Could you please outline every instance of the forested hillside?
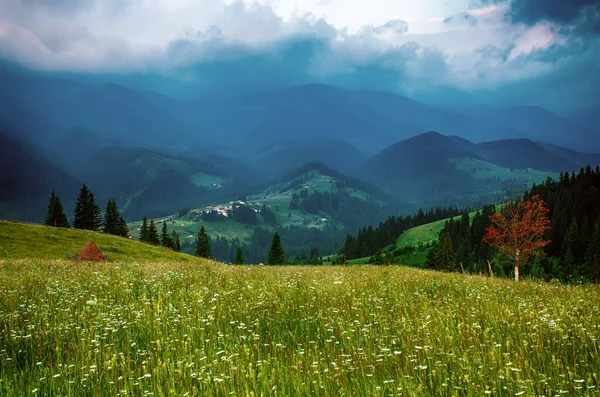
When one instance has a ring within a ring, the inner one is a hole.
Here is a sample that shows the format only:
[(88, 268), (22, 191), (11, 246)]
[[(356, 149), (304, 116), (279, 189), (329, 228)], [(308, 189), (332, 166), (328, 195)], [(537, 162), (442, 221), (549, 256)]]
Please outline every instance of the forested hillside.
[[(545, 203), (550, 221), (550, 228), (545, 237), (551, 242), (536, 257), (521, 270), (522, 275), (543, 278), (556, 278), (563, 281), (600, 280), (600, 197), (600, 168), (594, 170), (589, 166), (577, 173), (561, 173), (557, 181), (549, 178), (544, 184), (535, 185), (523, 195), (523, 200), (538, 195)], [(430, 252), (426, 266), (436, 268), (444, 261), (441, 257), (451, 258), (451, 270), (475, 272), (489, 272), (488, 261), (494, 272), (507, 275), (512, 271), (510, 263), (482, 240), (485, 230), (490, 224), (489, 216), (497, 210), (494, 206), (487, 206), (482, 211), (478, 211), (472, 220), (465, 214), (458, 220), (449, 220), (440, 234), (440, 241)], [(443, 242), (449, 237), (451, 245)]]

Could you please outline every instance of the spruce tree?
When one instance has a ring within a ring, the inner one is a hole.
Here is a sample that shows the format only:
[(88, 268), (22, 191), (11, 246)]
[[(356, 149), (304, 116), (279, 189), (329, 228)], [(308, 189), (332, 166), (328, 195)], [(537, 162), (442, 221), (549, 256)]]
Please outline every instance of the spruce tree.
[(598, 282), (600, 281), (600, 222), (596, 222), (593, 231), (586, 253), (585, 258), (587, 272), (587, 276), (593, 281)]
[(74, 228), (81, 229), (89, 229), (90, 222), (90, 218), (89, 213), (90, 213), (89, 204), (89, 196), (90, 192), (85, 184), (83, 184), (82, 188), (81, 188), (77, 199), (74, 213), (73, 224)]
[(167, 223), (168, 222), (164, 221), (163, 222), (160, 238), (160, 243), (162, 246), (170, 248), (174, 248), (173, 246), (173, 242), (168, 232), (168, 228)]
[(450, 271), (454, 269), (455, 265), (455, 255), (450, 234), (445, 233), (440, 240), (440, 245), (438, 253), (439, 263), (439, 270), (445, 270)]
[(171, 238), (173, 242), (173, 249), (178, 252), (182, 251), (181, 250), (181, 245), (178, 233), (174, 230), (173, 229), (171, 236)]
[(429, 251), (426, 257), (425, 263), (424, 264), (425, 268), (434, 270), (439, 269), (440, 265), (439, 264), (439, 249), (437, 245), (434, 245)]
[(124, 237), (128, 238), (130, 236), (129, 233), (129, 229), (127, 223), (123, 217), (121, 216), (120, 215), (119, 226), (119, 230), (118, 235)]
[(147, 217), (145, 216), (144, 215), (140, 233), (140, 241), (143, 242), (149, 242), (149, 233)]
[(237, 265), (242, 265), (246, 263), (246, 261), (242, 250), (239, 246), (236, 250), (234, 261), (234, 264)]
[(78, 229), (93, 230), (98, 230), (102, 224), (102, 219), (100, 207), (95, 204), (94, 196), (92, 192), (88, 189), (86, 185), (84, 184), (81, 189), (77, 199), (75, 208), (73, 226)]
[(273, 236), (272, 242), (270, 248), (268, 257), (267, 262), (268, 265), (282, 265), (286, 263), (286, 259), (283, 247), (278, 232), (275, 232)]
[(104, 233), (115, 235), (120, 235), (121, 229), (121, 218), (118, 208), (114, 199), (113, 200), (109, 199), (107, 205), (104, 218)]
[(210, 259), (212, 256), (210, 243), (208, 234), (206, 232), (204, 226), (202, 226), (197, 236), (197, 245), (195, 251), (196, 255), (201, 256), (199, 257)]
[(150, 222), (148, 229), (148, 242), (153, 243), (151, 244), (157, 245), (160, 243), (159, 238), (158, 231), (153, 219), (151, 219)]
[(65, 214), (63, 208), (62, 204), (60, 200), (53, 190), (50, 197), (46, 216), (45, 221), (45, 225), (57, 227), (63, 227), (67, 228), (70, 227), (69, 223)]

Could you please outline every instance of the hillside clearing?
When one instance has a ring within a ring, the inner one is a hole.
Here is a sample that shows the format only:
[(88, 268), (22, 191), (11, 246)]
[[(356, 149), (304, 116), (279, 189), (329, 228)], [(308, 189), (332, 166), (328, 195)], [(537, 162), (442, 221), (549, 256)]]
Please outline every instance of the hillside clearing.
[(202, 259), (189, 255), (178, 253), (166, 248), (154, 246), (121, 237), (113, 236), (103, 233), (72, 229), (57, 228), (38, 225), (26, 224), (4, 221), (0, 221), (0, 259), (42, 259), (46, 260), (65, 259), (69, 253), (78, 253), (85, 244), (91, 240), (96, 243), (104, 255), (108, 255), (109, 261), (128, 262), (156, 262), (160, 261), (202, 263)]

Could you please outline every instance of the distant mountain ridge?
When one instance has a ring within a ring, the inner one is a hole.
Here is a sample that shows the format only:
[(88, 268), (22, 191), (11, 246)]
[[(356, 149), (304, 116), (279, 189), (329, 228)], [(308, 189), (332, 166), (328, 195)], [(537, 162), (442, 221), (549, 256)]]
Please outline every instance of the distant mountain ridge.
[[(535, 181), (543, 180), (545, 175), (549, 176), (559, 172), (576, 170), (589, 164), (594, 166), (600, 163), (600, 155), (584, 154), (555, 146), (547, 147), (527, 139), (510, 139), (480, 143), (473, 143), (463, 138), (445, 136), (435, 132), (429, 132), (397, 143), (385, 149), (378, 154), (368, 159), (359, 167), (354, 175), (358, 178), (372, 183), (400, 200), (416, 203), (429, 203), (423, 207), (430, 207), (446, 204), (454, 196), (453, 204), (459, 203), (463, 206), (475, 206), (488, 201), (500, 200), (511, 190), (521, 191)], [(523, 171), (519, 173), (509, 173), (514, 169)], [(567, 155), (561, 157), (561, 152)]]

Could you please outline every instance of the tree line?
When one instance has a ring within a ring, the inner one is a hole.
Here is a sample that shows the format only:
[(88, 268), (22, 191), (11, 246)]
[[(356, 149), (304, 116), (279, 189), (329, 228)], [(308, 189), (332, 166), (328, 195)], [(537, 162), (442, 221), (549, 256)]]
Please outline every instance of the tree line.
[(425, 212), (421, 209), (414, 215), (389, 217), (386, 221), (381, 223), (375, 228), (371, 226), (365, 226), (359, 230), (356, 236), (351, 235), (347, 235), (341, 252), (344, 259), (352, 259), (361, 258), (373, 255), (380, 251), (385, 247), (395, 242), (396, 240), (404, 231), (414, 227), (433, 222), (455, 216), (461, 214), (457, 208), (442, 208), (438, 207)]
[[(73, 218), (73, 227), (79, 229), (97, 231), (101, 230), (105, 233), (125, 237), (129, 237), (129, 232), (126, 221), (121, 215), (116, 203), (114, 199), (109, 199), (103, 216), (100, 208), (95, 202), (94, 194), (83, 184), (76, 201)], [(45, 219), (44, 224), (48, 226), (68, 228), (71, 227), (60, 200), (53, 190), (50, 196)]]
[[(284, 265), (290, 262), (286, 254), (285, 254), (279, 233), (273, 233), (266, 263), (268, 265)], [(211, 244), (211, 240), (204, 226), (201, 227), (196, 238), (196, 246), (194, 252), (198, 257), (209, 259), (214, 259)], [(238, 244), (235, 248), (235, 252), (233, 260), (233, 264), (238, 265), (242, 265), (247, 263), (243, 248), (239, 244), (239, 240), (237, 240)], [(226, 247), (229, 248), (229, 245), (225, 239), (219, 238), (216, 240), (222, 244), (224, 242)]]
[(140, 230), (140, 241), (156, 245), (160, 245), (174, 250), (180, 253), (181, 249), (181, 244), (179, 236), (177, 232), (173, 230), (169, 235), (169, 233), (166, 219), (162, 221), (160, 236), (157, 227), (153, 219), (148, 220), (146, 216), (144, 216)]

